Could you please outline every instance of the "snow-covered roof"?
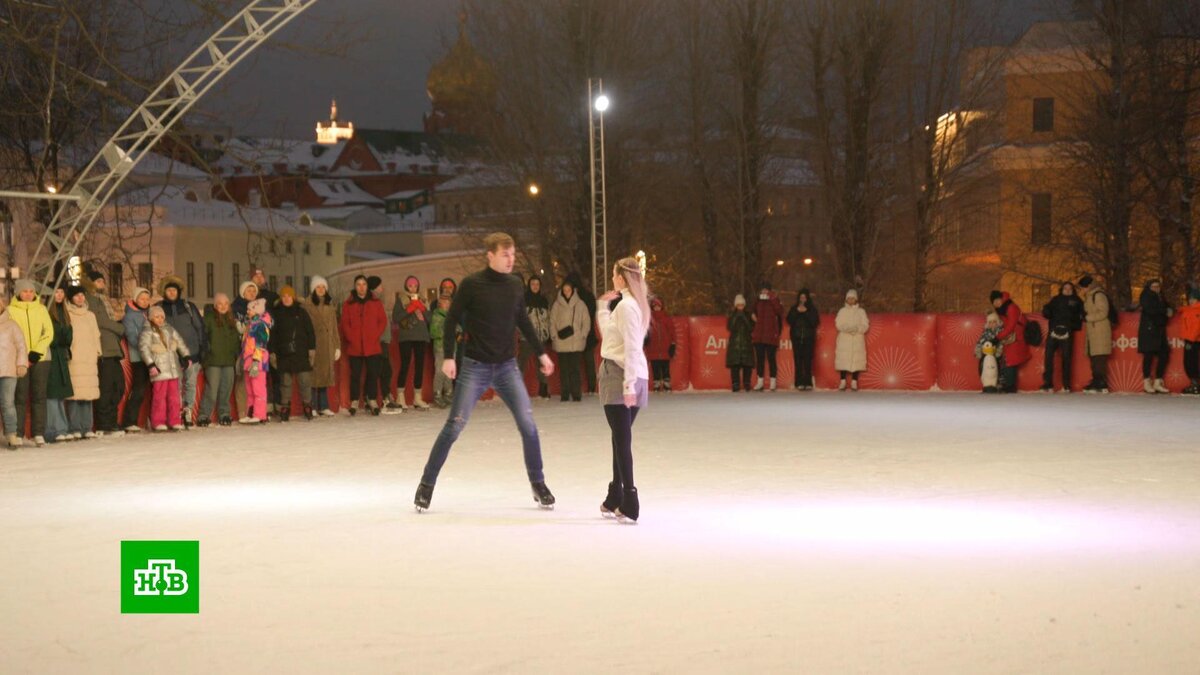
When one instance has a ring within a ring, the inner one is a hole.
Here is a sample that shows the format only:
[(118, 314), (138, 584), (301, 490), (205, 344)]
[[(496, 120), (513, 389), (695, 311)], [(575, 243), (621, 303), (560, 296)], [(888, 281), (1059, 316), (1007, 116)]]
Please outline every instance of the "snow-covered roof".
[(111, 226), (119, 218), (127, 222), (131, 220), (142, 221), (152, 219), (155, 225), (247, 230), (255, 232), (277, 234), (300, 234), (350, 239), (352, 234), (320, 223), (304, 211), (293, 209), (275, 209), (243, 207), (233, 203), (211, 199), (187, 189), (175, 186), (136, 189), (116, 197), (104, 210), (100, 222)]
[(276, 165), (283, 165), (286, 173), (295, 173), (304, 170), (328, 170), (341, 154), (347, 141), (341, 141), (331, 145), (319, 144), (312, 141), (274, 138), (239, 137), (230, 140), (222, 157), (213, 164), (214, 168), (220, 168), (231, 174), (235, 167), (255, 169), (267, 173), (276, 172)]
[(463, 174), (438, 185), (435, 190), (439, 193), (488, 188), (500, 188), (517, 186), (519, 182), (513, 172), (499, 167), (492, 167)]
[(317, 195), (324, 200), (323, 204), (330, 205), (383, 205), (384, 201), (359, 188), (353, 181), (346, 179), (310, 179), (309, 185)]
[(384, 199), (388, 201), (399, 200), (407, 200), (427, 192), (426, 190), (404, 190), (388, 195)]

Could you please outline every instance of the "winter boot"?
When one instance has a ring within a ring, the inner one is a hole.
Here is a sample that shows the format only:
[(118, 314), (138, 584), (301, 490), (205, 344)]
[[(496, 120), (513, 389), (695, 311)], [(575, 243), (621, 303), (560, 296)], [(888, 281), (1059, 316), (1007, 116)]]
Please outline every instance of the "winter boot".
[(387, 414), (400, 414), (404, 412), (405, 408), (404, 403), (399, 403), (395, 397), (388, 397), (384, 410)]
[(1153, 385), (1153, 381), (1149, 378), (1144, 378), (1143, 383), (1144, 392), (1150, 394), (1156, 393)]
[(194, 426), (193, 413), (192, 409), (189, 407), (185, 407), (182, 412), (182, 420), (184, 428), (190, 428)]
[(348, 408), (348, 414), (352, 417), (356, 415), (358, 406), (357, 402), (351, 404)]
[(1200, 395), (1200, 379), (1192, 379), (1190, 386), (1184, 389), (1182, 393), (1186, 395)]
[(415, 508), (418, 513), (426, 511), (429, 508), (434, 487), (433, 485), (429, 485), (422, 482), (418, 486), (414, 500), (414, 504)]
[(653, 383), (652, 391), (656, 393), (663, 391), (663, 385), (662, 380), (656, 379)]
[(423, 399), (423, 394), (419, 390), (414, 393), (413, 408), (420, 411), (427, 411), (431, 408)]
[(774, 392), (777, 391), (777, 378), (771, 376), (770, 381), (770, 391)]
[(764, 388), (765, 382), (763, 378), (759, 377), (758, 381), (752, 390), (756, 392), (761, 392)]
[(622, 501), (620, 506), (616, 513), (616, 517), (619, 522), (631, 524), (636, 524), (639, 516), (640, 508), (637, 488), (629, 488), (623, 490)]
[(232, 420), (230, 416), (222, 416), (219, 420), (219, 425), (228, 427), (232, 425)]
[(605, 518), (616, 518), (616, 512), (621, 504), (622, 491), (620, 485), (614, 482), (610, 482), (608, 486), (608, 493), (600, 508), (601, 515)]
[(278, 408), (278, 413), (280, 418), (280, 422), (285, 423), (289, 421), (290, 417), (290, 406), (283, 406)]
[(7, 437), (7, 443), (10, 450), (15, 450), (23, 445), (23, 440), (19, 435), (15, 434), (9, 434)]
[(372, 416), (377, 416), (381, 414), (381, 409), (378, 403), (373, 399), (367, 403), (369, 408)]
[(847, 388), (847, 383), (845, 378), (844, 378), (839, 381), (838, 390), (841, 391), (845, 391)]
[(672, 387), (670, 378), (663, 379), (663, 390), (668, 393), (672, 392)]
[(306, 405), (303, 408), (303, 414), (305, 419), (311, 421), (314, 416), (314, 411), (310, 406)]
[(553, 509), (555, 502), (555, 498), (544, 482), (532, 482), (531, 486), (534, 498), (540, 507), (544, 509)]
[(1170, 394), (1169, 389), (1165, 385), (1163, 378), (1159, 378), (1154, 380), (1153, 385), (1155, 393), (1166, 394)]
[[(550, 398), (549, 386), (548, 383), (540, 383), (538, 391), (538, 397), (545, 400), (549, 400)], [(438, 407), (445, 407), (445, 404), (443, 400), (443, 404)]]
[(859, 381), (856, 379), (852, 379), (850, 384), (852, 392), (857, 392), (859, 389)]
[(210, 424), (211, 420), (208, 418), (202, 418), (197, 421), (197, 426), (201, 428), (207, 428)]

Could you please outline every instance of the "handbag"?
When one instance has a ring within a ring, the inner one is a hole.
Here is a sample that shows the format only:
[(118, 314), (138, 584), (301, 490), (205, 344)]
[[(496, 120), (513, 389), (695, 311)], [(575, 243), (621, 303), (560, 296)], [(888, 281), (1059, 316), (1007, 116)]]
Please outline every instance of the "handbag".
[(574, 335), (574, 330), (573, 326), (567, 326), (559, 330), (557, 334), (559, 339), (568, 339)]

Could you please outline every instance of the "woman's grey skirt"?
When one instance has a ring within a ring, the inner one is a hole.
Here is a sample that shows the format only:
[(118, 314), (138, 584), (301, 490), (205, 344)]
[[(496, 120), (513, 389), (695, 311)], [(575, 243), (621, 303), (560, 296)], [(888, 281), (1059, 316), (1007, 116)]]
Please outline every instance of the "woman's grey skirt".
[[(599, 375), (598, 379), (599, 395), (602, 405), (624, 405), (624, 369), (614, 361), (607, 359), (603, 359), (599, 367)], [(636, 408), (645, 408), (648, 403), (648, 379), (638, 379), (635, 386), (637, 398)]]

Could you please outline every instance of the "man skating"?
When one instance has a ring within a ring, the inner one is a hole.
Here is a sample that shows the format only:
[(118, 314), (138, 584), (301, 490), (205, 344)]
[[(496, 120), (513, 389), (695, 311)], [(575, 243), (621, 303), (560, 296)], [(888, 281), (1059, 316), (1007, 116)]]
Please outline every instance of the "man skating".
[[(523, 283), (512, 272), (515, 260), (515, 244), (508, 234), (494, 233), (484, 239), (489, 267), (464, 279), (452, 302), (444, 327), (442, 372), (448, 377), (457, 381), (448, 418), (432, 449), (414, 499), (418, 512), (428, 509), (436, 480), (452, 446), (464, 429), (477, 402), (488, 388), (493, 388), (513, 414), (522, 438), (525, 464), (535, 500), (542, 508), (552, 508), (555, 500), (545, 484), (538, 431), (533, 419), (531, 403), (515, 357), (514, 332), (519, 329), (538, 354), (542, 372), (548, 376), (553, 373), (553, 362), (545, 353), (525, 309)], [(461, 374), (453, 360), (455, 330), (461, 321), (467, 336)]]

